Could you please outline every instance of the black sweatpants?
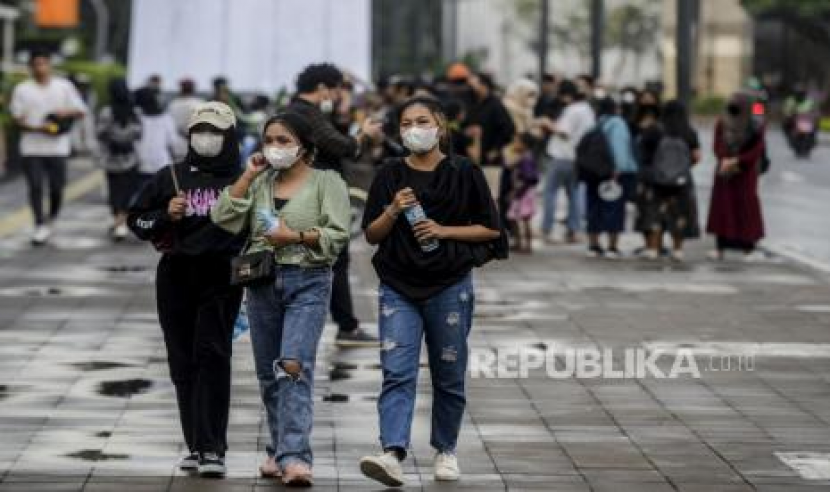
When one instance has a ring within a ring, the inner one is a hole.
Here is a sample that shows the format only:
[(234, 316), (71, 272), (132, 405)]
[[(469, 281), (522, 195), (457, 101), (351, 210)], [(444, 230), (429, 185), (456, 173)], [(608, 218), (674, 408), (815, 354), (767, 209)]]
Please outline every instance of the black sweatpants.
[(23, 156), (21, 160), (28, 187), (30, 204), (36, 225), (43, 225), (45, 221), (43, 206), (43, 200), (44, 180), (48, 180), (48, 184), (50, 203), (50, 220), (58, 218), (63, 199), (63, 192), (67, 179), (66, 158), (51, 156)]
[(333, 320), (338, 327), (338, 331), (342, 332), (344, 331), (349, 332), (359, 327), (359, 321), (354, 314), (352, 298), (349, 280), (349, 268), (350, 260), (349, 247), (348, 243), (340, 252), (333, 266), (333, 273), (332, 290), (330, 302), (330, 312)]
[(110, 207), (114, 216), (128, 211), (133, 198), (138, 190), (139, 177), (137, 169), (134, 168), (129, 170), (118, 172), (109, 171), (106, 173), (108, 186), (108, 195)]
[(164, 255), (158, 266), (156, 282), (158, 312), (167, 350), (170, 375), (176, 391), (181, 424), (186, 444), (191, 452), (214, 452), (223, 457), (227, 448), (227, 430), (230, 400), (232, 339), (234, 323), (239, 311), (242, 298), (242, 289), (230, 286), (230, 259), (216, 256)]

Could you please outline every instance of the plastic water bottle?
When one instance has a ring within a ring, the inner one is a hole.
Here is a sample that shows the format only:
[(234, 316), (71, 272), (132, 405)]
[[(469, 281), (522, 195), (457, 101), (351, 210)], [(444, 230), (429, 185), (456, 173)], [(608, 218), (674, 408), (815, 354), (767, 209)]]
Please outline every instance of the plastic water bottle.
[(266, 233), (269, 233), (279, 227), (280, 219), (269, 211), (264, 209), (258, 211), (257, 214), (258, 221), (261, 223)]
[[(423, 208), (420, 204), (417, 204), (408, 208), (404, 211), (404, 215), (411, 226), (423, 221), (428, 220)], [(428, 240), (418, 241), (423, 252), (431, 252), (435, 250), (439, 247), (439, 243), (437, 239), (426, 239)]]

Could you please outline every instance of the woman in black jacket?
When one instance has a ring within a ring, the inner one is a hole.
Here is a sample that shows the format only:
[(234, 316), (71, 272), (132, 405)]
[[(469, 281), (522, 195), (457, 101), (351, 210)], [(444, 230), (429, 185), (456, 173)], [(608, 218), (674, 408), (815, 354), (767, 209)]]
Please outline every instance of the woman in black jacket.
[(197, 470), (202, 476), (220, 477), (225, 475), (224, 457), (226, 450), (231, 378), (231, 348), (233, 328), (241, 303), (242, 289), (230, 285), (231, 260), (240, 250), (245, 239), (228, 233), (211, 223), (210, 210), (224, 188), (233, 183), (241, 172), (234, 111), (222, 103), (210, 102), (196, 108), (189, 124), (189, 151), (183, 162), (163, 168), (144, 187), (128, 216), (128, 226), (140, 239), (152, 241), (163, 254), (158, 266), (156, 284), (158, 314), (166, 345), (170, 372), (176, 391), (182, 429), (189, 452), (179, 463), (180, 469)]
[(360, 464), (364, 474), (389, 486), (403, 485), (403, 476), (400, 463), (409, 448), (422, 340), (426, 342), (434, 394), (431, 445), (436, 449), (435, 478), (439, 480), (458, 480), (459, 472), (455, 451), (466, 401), (465, 382), (468, 349), (467, 338), (472, 327), (474, 294), (471, 271), (491, 259), (506, 257), (506, 238), (501, 229), (498, 212), (481, 169), (438, 143), (449, 139), (446, 117), (436, 101), (428, 98), (416, 98), (404, 103), (399, 113), (399, 123), (402, 140), (411, 153), (407, 158), (392, 159), (379, 170), (369, 192), (363, 224), (368, 243), (380, 245), (372, 261), (380, 279), (379, 300), (383, 384), (378, 403), (382, 454), (363, 458)]

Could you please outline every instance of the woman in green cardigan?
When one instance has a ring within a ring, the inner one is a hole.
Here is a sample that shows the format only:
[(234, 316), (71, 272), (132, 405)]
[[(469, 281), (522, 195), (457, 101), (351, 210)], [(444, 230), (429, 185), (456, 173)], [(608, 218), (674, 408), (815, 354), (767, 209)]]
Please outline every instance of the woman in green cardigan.
[(331, 266), (349, 239), (350, 209), (347, 186), (336, 172), (313, 169), (315, 146), (311, 138), (312, 130), (302, 116), (292, 112), (284, 112), (273, 117), (265, 124), (262, 153), (251, 157), (242, 176), (223, 192), (212, 212), (213, 222), (235, 234), (248, 228), (250, 245), (246, 252), (273, 251), (277, 266), (275, 280), (247, 288), (247, 307), (257, 374), (272, 439), (267, 449), (268, 457), (260, 469), (263, 476), (281, 478), (285, 485), (310, 486), (312, 482), (310, 436), (313, 418), (313, 373), (318, 345), (327, 315), (331, 288)]

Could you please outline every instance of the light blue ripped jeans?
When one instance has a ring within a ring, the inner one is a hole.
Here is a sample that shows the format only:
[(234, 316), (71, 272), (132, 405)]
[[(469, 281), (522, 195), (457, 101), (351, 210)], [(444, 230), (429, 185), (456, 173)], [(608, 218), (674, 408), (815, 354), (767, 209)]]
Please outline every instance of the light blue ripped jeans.
[(381, 353), (383, 380), (378, 406), (380, 422), (380, 439), (384, 450), (397, 449), (404, 455), (410, 443), (422, 338), (426, 343), (433, 390), (431, 444), (438, 452), (454, 452), (466, 404), (465, 383), (468, 355), (467, 338), (471, 329), (474, 306), (474, 293), (471, 274), (426, 301), (415, 303), (382, 283), (379, 290)]
[[(310, 437), (313, 420), (313, 392), (314, 370), (318, 345), (326, 320), (331, 292), (332, 274), (330, 268), (305, 268), (294, 266), (279, 266), (273, 283), (249, 288), (247, 295), (247, 312), (249, 317), (251, 340), (262, 399), (265, 406), (272, 444), (266, 447), (268, 455), (276, 458), (281, 467), (297, 461), (312, 465)], [(289, 361), (299, 363), (301, 370), (298, 376), (291, 377), (280, 364)]]

